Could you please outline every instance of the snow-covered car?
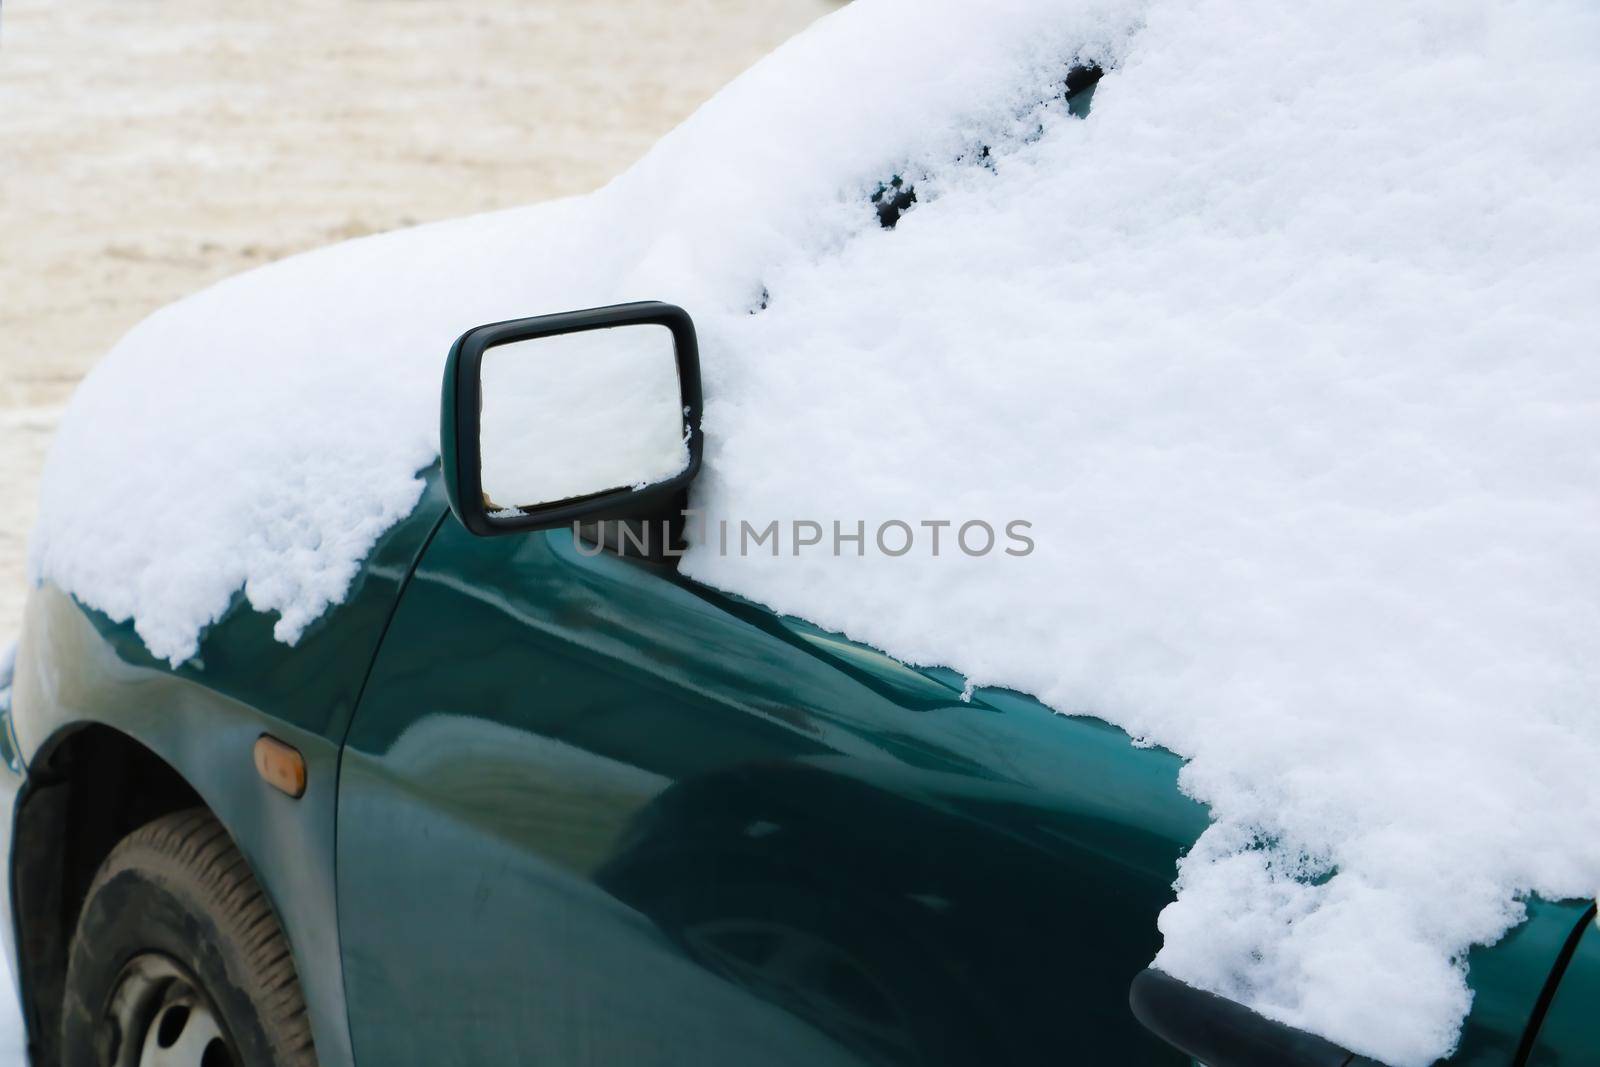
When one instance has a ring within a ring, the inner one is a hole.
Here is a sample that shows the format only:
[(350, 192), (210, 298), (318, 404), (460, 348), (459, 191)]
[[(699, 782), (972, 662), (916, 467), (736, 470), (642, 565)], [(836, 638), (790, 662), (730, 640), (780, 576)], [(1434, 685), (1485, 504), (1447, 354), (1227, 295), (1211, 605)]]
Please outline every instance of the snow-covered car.
[[(1178, 759), (1093, 720), (1064, 718), (1017, 692), (966, 692), (958, 675), (905, 665), (871, 648), (680, 576), (688, 487), (701, 465), (700, 385), (694, 325), (681, 308), (642, 303), (493, 324), (467, 332), (450, 353), (442, 395), (444, 455), (415, 509), (377, 542), (347, 598), (291, 649), (242, 601), (207, 630), (198, 654), (175, 668), (151, 656), (137, 633), (48, 586), (33, 593), (7, 725), (16, 957), (35, 1062), (92, 1065), (563, 1063), (1026, 1064), (1071, 1053), (1077, 1062), (1341, 1065), (1374, 1062), (1147, 968), (1176, 861), (1207, 819), (1177, 788)], [(1521, 1044), (1555, 1058), (1594, 1048), (1588, 989), (1600, 975), (1593, 906), (1543, 905), (1529, 925), (1473, 967), (1479, 1000), (1457, 1063), (1512, 1063)], [(1021, 752), (1055, 768), (1045, 779), (1018, 772)], [(1558, 982), (1563, 1010), (1539, 1025)]]
[(33, 588), (5, 703), (12, 946), (35, 1062), (76, 1064), (805, 1063), (1541, 1064), (1597, 1060), (1600, 708), (1600, 359), (1596, 9), (1577, 0), (1526, 5), (1412, 0), (1286, 7), (1257, 0), (858, 0), (759, 63), (608, 187), (590, 196), (349, 242), (228, 280), (136, 326), (78, 389), (51, 450), (30, 557)]

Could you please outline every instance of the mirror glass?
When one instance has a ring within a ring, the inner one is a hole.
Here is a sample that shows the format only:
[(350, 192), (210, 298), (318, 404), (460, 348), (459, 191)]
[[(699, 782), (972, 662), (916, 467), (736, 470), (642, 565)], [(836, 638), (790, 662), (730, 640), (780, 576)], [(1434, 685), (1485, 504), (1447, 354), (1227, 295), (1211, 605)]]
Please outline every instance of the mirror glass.
[(480, 454), (484, 505), (491, 514), (578, 498), (626, 487), (640, 488), (679, 475), (689, 464), (674, 338), (670, 328), (656, 324), (635, 324), (521, 340), (486, 349), (481, 364)]

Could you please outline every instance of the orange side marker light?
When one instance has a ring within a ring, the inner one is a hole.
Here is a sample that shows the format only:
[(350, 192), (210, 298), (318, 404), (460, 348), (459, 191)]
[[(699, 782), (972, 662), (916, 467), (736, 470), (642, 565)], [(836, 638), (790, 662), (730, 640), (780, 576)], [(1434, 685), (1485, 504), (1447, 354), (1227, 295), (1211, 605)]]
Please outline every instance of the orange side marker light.
[(255, 743), (253, 752), (255, 766), (262, 779), (275, 788), (293, 798), (299, 798), (304, 794), (307, 780), (304, 759), (297, 749), (269, 735), (262, 734)]

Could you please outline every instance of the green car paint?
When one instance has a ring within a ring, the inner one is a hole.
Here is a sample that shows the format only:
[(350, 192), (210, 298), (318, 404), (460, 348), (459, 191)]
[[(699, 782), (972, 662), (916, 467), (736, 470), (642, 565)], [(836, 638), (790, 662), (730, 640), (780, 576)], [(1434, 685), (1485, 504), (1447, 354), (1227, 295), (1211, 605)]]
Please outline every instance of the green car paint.
[[(55, 751), (84, 729), (110, 729), (137, 740), (183, 777), (236, 838), (288, 930), (324, 1067), (497, 1062), (757, 1063), (1185, 1063), (1141, 1031), (1126, 1008), (1127, 983), (1153, 956), (1178, 857), (1207, 823), (1205, 811), (1177, 791), (1179, 759), (1095, 720), (1060, 716), (1016, 692), (981, 690), (962, 700), (963, 680), (949, 671), (914, 669), (829, 632), (700, 586), (661, 564), (586, 550), (566, 530), (487, 539), (470, 536), (447, 511), (436, 469), (416, 510), (375, 547), (350, 594), (290, 648), (272, 640), (270, 620), (240, 602), (204, 634), (198, 657), (175, 669), (148, 656), (135, 632), (45, 586), (31, 596), (5, 727), (21, 758), (0, 772), (0, 796), (21, 810), (50, 794)], [(1453, 1064), (1509, 1064), (1585, 905), (1532, 901), (1527, 923), (1470, 959), (1475, 1004)], [(1530, 1063), (1577, 1063), (1595, 1050), (1593, 1013), (1581, 1010), (1600, 973), (1600, 945), (1586, 935), (1553, 998)], [(308, 790), (298, 802), (271, 789), (252, 771), (250, 747), (263, 731), (296, 745), (308, 760)], [(12, 835), (13, 870), (27, 837)]]
[(1596, 1018), (1600, 1013), (1600, 931), (1592, 907), (1585, 917), (1568, 961), (1533, 1042), (1528, 1067), (1575, 1067), (1596, 1062)]
[[(1457, 1049), (1448, 1062), (1459, 1067), (1497, 1067), (1515, 1063), (1520, 1046), (1535, 1036), (1526, 1032), (1542, 998), (1548, 994), (1547, 981), (1573, 931), (1586, 922), (1592, 909), (1588, 902), (1531, 900), (1527, 902), (1527, 919), (1492, 946), (1477, 946), (1468, 954), (1468, 974), (1475, 999)], [(1564, 1064), (1600, 1063), (1600, 1002), (1592, 1001), (1584, 1024), (1559, 1033), (1547, 1023), (1539, 1029), (1538, 1038), (1561, 1050)], [(1600, 951), (1582, 967), (1591, 991), (1600, 979)], [(1586, 981), (1577, 971), (1569, 971), (1565, 978)]]
[[(1205, 826), (1205, 812), (1175, 791), (1176, 758), (1132, 748), (1123, 735), (1090, 720), (1061, 718), (1019, 697), (960, 699), (961, 690), (867, 649), (692, 584), (661, 564), (580, 552), (569, 530), (481, 540), (447, 519), (423, 557), (391, 626), (348, 740), (340, 789), (340, 914), (352, 1035), (358, 1059), (377, 1063), (639, 1061), (745, 1063), (771, 1039), (773, 1006), (789, 1005), (792, 1062), (1035, 1062), (1055, 1048), (1181, 1063), (1145, 1035), (1126, 1010), (1126, 986), (1157, 948), (1154, 916), (1167, 901), (1175, 856)], [(454, 986), (473, 1012), (437, 1011), (440, 986)]]

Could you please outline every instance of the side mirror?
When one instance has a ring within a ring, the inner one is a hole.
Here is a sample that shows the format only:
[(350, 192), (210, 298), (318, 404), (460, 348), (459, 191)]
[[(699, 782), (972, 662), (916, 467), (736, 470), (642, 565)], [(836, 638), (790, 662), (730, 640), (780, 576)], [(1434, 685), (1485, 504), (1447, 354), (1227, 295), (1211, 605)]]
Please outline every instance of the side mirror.
[(643, 302), (494, 323), (469, 330), (452, 346), (445, 370), (441, 416), (441, 445), (445, 486), (452, 511), (470, 532), (482, 536), (557, 527), (583, 520), (638, 517), (664, 508), (695, 477), (701, 463), (701, 393), (696, 338), (691, 318), (680, 307), (656, 302)]

